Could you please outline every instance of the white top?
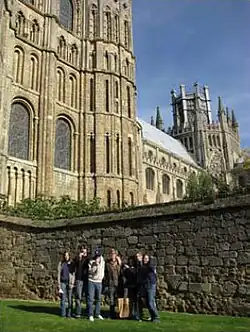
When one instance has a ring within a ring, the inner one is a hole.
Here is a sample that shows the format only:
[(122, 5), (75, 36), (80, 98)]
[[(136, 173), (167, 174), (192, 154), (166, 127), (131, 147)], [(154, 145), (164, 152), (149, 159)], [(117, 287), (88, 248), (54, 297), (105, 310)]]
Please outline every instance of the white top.
[(98, 265), (95, 260), (91, 260), (89, 263), (89, 275), (88, 280), (97, 283), (102, 283), (103, 277), (104, 279), (105, 266), (105, 262), (103, 257), (101, 255), (100, 259), (100, 263)]
[(183, 144), (178, 140), (165, 133), (153, 126), (141, 119), (137, 119), (142, 128), (142, 134), (143, 138), (151, 142), (176, 156), (197, 167), (199, 167), (198, 166), (192, 157), (188, 152)]

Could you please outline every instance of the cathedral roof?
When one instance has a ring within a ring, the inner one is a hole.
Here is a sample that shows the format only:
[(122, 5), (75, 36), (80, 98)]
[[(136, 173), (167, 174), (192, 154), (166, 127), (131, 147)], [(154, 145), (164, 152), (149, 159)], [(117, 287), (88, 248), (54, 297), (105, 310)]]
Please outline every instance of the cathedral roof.
[(137, 119), (142, 128), (142, 134), (143, 138), (149, 141), (150, 141), (161, 148), (174, 155), (177, 157), (182, 159), (188, 163), (198, 167), (198, 166), (181, 142), (153, 126), (141, 119)]

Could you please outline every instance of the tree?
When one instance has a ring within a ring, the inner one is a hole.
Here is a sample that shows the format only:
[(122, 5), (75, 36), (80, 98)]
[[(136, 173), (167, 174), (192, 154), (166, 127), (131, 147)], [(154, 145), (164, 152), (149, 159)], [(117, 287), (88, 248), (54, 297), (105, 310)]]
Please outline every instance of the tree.
[(203, 171), (204, 172), (200, 172), (198, 175), (194, 174), (195, 173), (191, 174), (188, 180), (187, 187), (186, 191), (188, 200), (189, 199), (196, 200), (200, 200), (202, 201), (206, 199), (210, 199), (214, 197), (214, 187), (212, 177), (207, 173)]
[(243, 168), (246, 169), (250, 169), (250, 148), (246, 148), (242, 150), (243, 164)]

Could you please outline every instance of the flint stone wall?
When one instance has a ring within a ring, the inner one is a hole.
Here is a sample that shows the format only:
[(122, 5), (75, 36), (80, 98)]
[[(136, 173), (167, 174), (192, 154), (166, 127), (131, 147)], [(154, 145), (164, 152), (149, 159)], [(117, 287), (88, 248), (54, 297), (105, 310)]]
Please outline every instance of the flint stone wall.
[(6, 298), (43, 299), (56, 300), (56, 271), (59, 258), (65, 248), (74, 253), (79, 244), (87, 243), (92, 251), (99, 245), (106, 252), (109, 247), (117, 247), (124, 255), (133, 255), (138, 249), (157, 257), (158, 285), (158, 305), (165, 310), (196, 313), (203, 313), (237, 315), (250, 315), (250, 195), (246, 195), (219, 200), (212, 204), (191, 203), (163, 204), (136, 208), (135, 210), (119, 213), (112, 213), (71, 220), (57, 220), (52, 222), (24, 220), (19, 218), (0, 216), (0, 296)]

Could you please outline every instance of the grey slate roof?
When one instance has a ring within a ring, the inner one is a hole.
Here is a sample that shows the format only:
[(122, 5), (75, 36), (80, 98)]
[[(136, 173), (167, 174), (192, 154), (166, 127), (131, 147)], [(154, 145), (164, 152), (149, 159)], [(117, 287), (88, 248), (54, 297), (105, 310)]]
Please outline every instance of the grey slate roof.
[(153, 126), (141, 119), (137, 119), (142, 128), (142, 137), (147, 140), (155, 144), (161, 148), (172, 154), (197, 167), (199, 167), (198, 166), (194, 160), (180, 141), (177, 140)]

